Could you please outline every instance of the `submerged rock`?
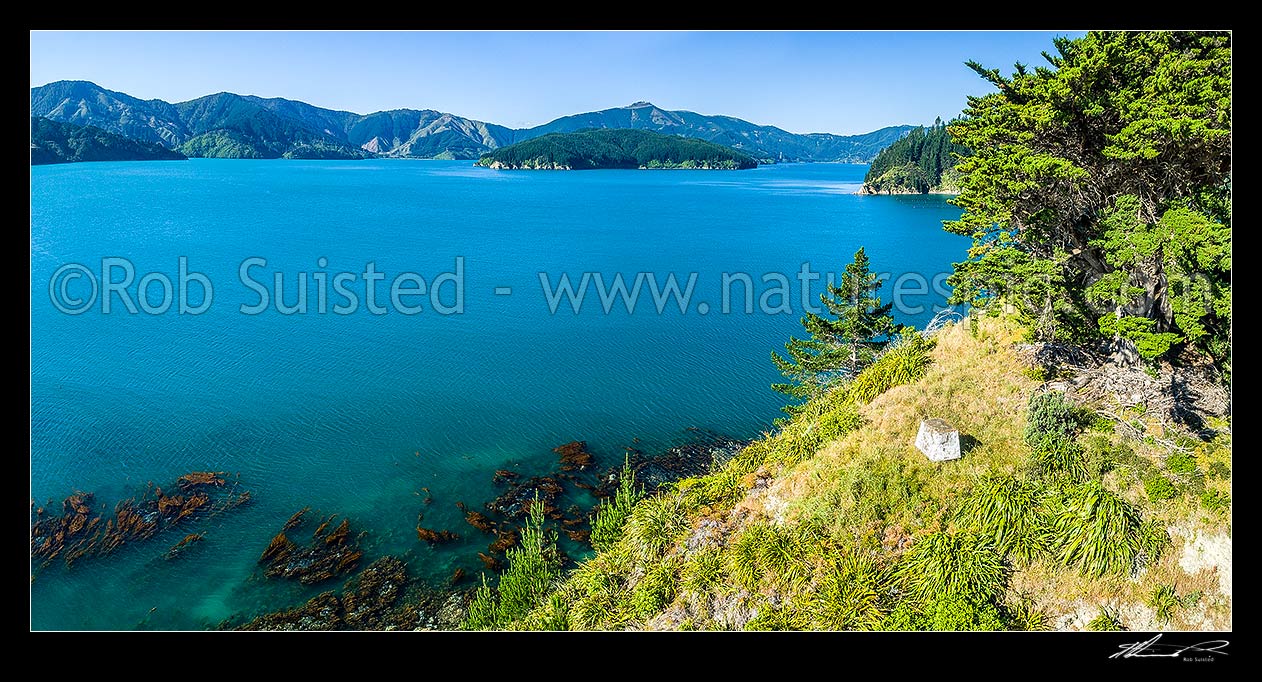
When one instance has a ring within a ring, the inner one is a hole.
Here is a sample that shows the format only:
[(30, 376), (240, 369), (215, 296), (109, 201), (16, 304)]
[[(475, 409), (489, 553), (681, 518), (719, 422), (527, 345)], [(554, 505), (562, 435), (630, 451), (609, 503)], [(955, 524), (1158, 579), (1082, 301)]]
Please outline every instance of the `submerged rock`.
[(399, 558), (387, 556), (374, 561), (356, 575), (345, 582), (340, 592), (327, 591), (296, 607), (258, 616), (243, 624), (234, 624), (232, 619), (220, 623), (220, 629), (253, 630), (386, 630), (457, 629), (463, 619), (467, 590), (431, 589), (415, 583), (409, 578), (406, 564)]
[(506, 491), (486, 505), (487, 510), (508, 520), (523, 520), (529, 513), (530, 508), (536, 501), (543, 506), (545, 516), (549, 518), (560, 518), (561, 512), (556, 504), (564, 491), (562, 483), (557, 478), (550, 476), (536, 476), (525, 479), (517, 478), (508, 481)]
[(351, 629), (379, 629), (386, 625), (387, 611), (402, 595), (408, 579), (406, 565), (399, 559), (387, 556), (375, 561), (346, 583), (341, 601), (345, 623)]
[(355, 568), (362, 557), (363, 553), (359, 545), (359, 536), (352, 537), (348, 520), (344, 519), (336, 527), (332, 526), (337, 516), (331, 516), (320, 524), (312, 534), (310, 542), (305, 546), (300, 546), (287, 535), (287, 531), (294, 531), (305, 525), (306, 508), (292, 516), (286, 523), (283, 530), (273, 537), (260, 556), (259, 563), (266, 566), (264, 573), (269, 578), (295, 579), (306, 585), (318, 583), (349, 572)]
[(560, 456), (560, 470), (565, 472), (582, 471), (591, 465), (594, 459), (592, 454), (587, 449), (586, 441), (573, 441), (557, 447), (553, 450)]
[[(745, 446), (745, 442), (702, 429), (689, 429), (691, 439), (655, 455), (649, 455), (637, 450), (631, 453), (630, 463), (638, 483), (651, 491), (669, 483), (688, 477), (704, 475), (725, 463)], [(610, 471), (609, 482), (615, 487), (620, 468)]]

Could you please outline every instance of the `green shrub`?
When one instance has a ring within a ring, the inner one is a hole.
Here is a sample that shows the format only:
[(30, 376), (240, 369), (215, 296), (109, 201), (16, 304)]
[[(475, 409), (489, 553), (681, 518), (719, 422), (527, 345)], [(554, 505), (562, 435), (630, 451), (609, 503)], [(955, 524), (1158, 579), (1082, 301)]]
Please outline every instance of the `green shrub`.
[(748, 526), (733, 538), (727, 555), (729, 560), (729, 571), (738, 586), (750, 591), (756, 590), (765, 573), (761, 558), (764, 544), (768, 541), (766, 536), (770, 532), (764, 524), (754, 524)]
[(1141, 517), (1127, 502), (1106, 489), (1096, 480), (1067, 488), (1057, 500), (1052, 519), (1052, 549), (1063, 564), (1077, 567), (1088, 576), (1101, 576), (1107, 573), (1123, 574), (1129, 572), (1140, 549)]
[(964, 498), (957, 512), (957, 521), (963, 529), (971, 530), (991, 540), (999, 551), (1022, 563), (1029, 563), (1048, 548), (1048, 522), (1043, 507), (1043, 490), (1036, 482), (1011, 476), (1005, 477), (990, 476), (979, 481)]
[(1107, 610), (1102, 610), (1100, 614), (1086, 624), (1086, 629), (1090, 631), (1124, 631), (1126, 629), (1116, 615)]
[(829, 630), (873, 630), (879, 628), (884, 615), (880, 607), (881, 598), (888, 590), (883, 573), (870, 556), (850, 554), (839, 561), (818, 581), (808, 597), (808, 608), (815, 628)]
[(569, 606), (566, 600), (558, 593), (554, 592), (548, 598), (544, 606), (535, 613), (529, 621), (531, 629), (549, 631), (565, 631), (571, 629), (568, 616)]
[(1037, 477), (1061, 480), (1072, 483), (1080, 482), (1089, 477), (1088, 461), (1081, 446), (1070, 438), (1054, 432), (1042, 435), (1032, 446), (1031, 464), (1033, 472)]
[(707, 548), (694, 553), (684, 564), (681, 572), (680, 583), (682, 589), (697, 595), (705, 595), (719, 590), (725, 583), (727, 579), (726, 567), (722, 553), (718, 548)]
[(944, 600), (961, 599), (977, 604), (994, 601), (1005, 589), (1008, 577), (1008, 569), (991, 539), (975, 533), (963, 532), (937, 532), (917, 540), (906, 553), (896, 569), (908, 593), (919, 598), (926, 604)]
[(757, 547), (759, 565), (777, 586), (791, 590), (801, 589), (808, 584), (812, 576), (812, 569), (808, 558), (814, 549), (802, 534), (802, 528), (789, 529), (782, 526), (768, 526)]
[(1144, 487), (1149, 499), (1154, 502), (1159, 502), (1175, 498), (1179, 495), (1179, 491), (1169, 479), (1157, 472), (1151, 472), (1144, 480)]
[(913, 332), (904, 336), (871, 365), (858, 374), (847, 387), (847, 393), (851, 399), (863, 403), (869, 402), (877, 396), (895, 386), (911, 383), (923, 377), (931, 361), (930, 352), (934, 342)]
[(1217, 511), (1227, 508), (1231, 503), (1231, 499), (1229, 495), (1223, 491), (1212, 489), (1205, 489), (1199, 497), (1202, 506), (1208, 510), (1213, 511)]
[(906, 600), (899, 603), (881, 624), (881, 629), (891, 631), (998, 631), (1008, 629), (1002, 613), (995, 604), (988, 602), (978, 602), (958, 597), (935, 600), (926, 604)]
[(560, 575), (560, 562), (553, 534), (544, 529), (544, 506), (535, 502), (530, 508), (526, 523), (522, 529), (520, 543), (506, 553), (506, 568), (500, 576), (497, 587), (492, 590), (483, 576), (483, 584), (478, 588), (465, 623), (466, 629), (506, 628), (523, 618), (543, 602), (553, 590)]
[(1036, 608), (1028, 598), (1022, 598), (1017, 600), (1007, 611), (1005, 620), (1010, 629), (1025, 631), (1045, 631), (1051, 629), (1051, 623), (1047, 614)]
[(492, 629), (498, 625), (498, 613), (495, 590), (487, 582), (485, 574), (483, 574), (481, 584), (477, 589), (467, 611), (463, 627), (468, 630), (479, 630)]
[(1183, 605), (1175, 591), (1174, 587), (1169, 585), (1158, 585), (1153, 591), (1148, 601), (1148, 606), (1154, 609), (1156, 618), (1163, 623), (1170, 621), (1174, 615)]
[(702, 476), (683, 479), (674, 483), (672, 488), (680, 494), (681, 503), (685, 513), (698, 512), (707, 507), (712, 508), (729, 509), (737, 503), (747, 492), (741, 478), (741, 472), (735, 468), (725, 468), (713, 473)]
[(1049, 380), (1049, 373), (1044, 367), (1037, 365), (1033, 366), (1022, 368), (1022, 374), (1032, 380), (1043, 383)]
[(861, 427), (864, 421), (854, 404), (848, 402), (825, 412), (818, 418), (818, 432), (821, 443), (829, 443), (840, 439), (849, 433)]
[(679, 536), (688, 530), (689, 524), (683, 505), (682, 496), (677, 493), (665, 493), (644, 499), (634, 507), (624, 527), (624, 539), (635, 556), (644, 561), (652, 561), (661, 556), (674, 542)]
[(793, 609), (776, 607), (767, 602), (759, 605), (755, 617), (746, 622), (744, 629), (748, 631), (789, 631), (806, 629), (808, 624), (802, 622)]
[(1111, 418), (1101, 414), (1091, 413), (1087, 416), (1088, 420), (1087, 429), (1093, 433), (1106, 434), (1112, 434), (1116, 432), (1116, 422)]
[(1114, 444), (1109, 435), (1093, 432), (1086, 440), (1084, 451), (1084, 456), (1087, 475), (1092, 478), (1100, 478), (1118, 466), (1121, 459), (1119, 455), (1120, 448)]
[(651, 565), (632, 591), (631, 599), (637, 618), (644, 620), (657, 614), (673, 600), (678, 589), (677, 566), (672, 560), (662, 560)]
[(1162, 524), (1152, 520), (1147, 520), (1142, 523), (1139, 529), (1137, 542), (1139, 550), (1146, 558), (1148, 563), (1154, 562), (1162, 556), (1171, 543), (1171, 538)]
[(573, 594), (568, 615), (571, 626), (580, 629), (621, 628), (635, 618), (635, 611), (630, 594), (626, 588), (620, 558), (616, 552), (605, 552), (580, 564), (571, 574), (569, 586)]
[(622, 470), (619, 481), (619, 487), (612, 498), (598, 508), (591, 521), (590, 543), (595, 550), (602, 551), (608, 549), (622, 537), (624, 527), (633, 507), (644, 495), (642, 489), (636, 485), (635, 476), (627, 460)]
[(1071, 441), (1080, 426), (1080, 416), (1077, 408), (1058, 391), (1049, 391), (1032, 395), (1029, 402), (1025, 432), (1025, 442), (1033, 448), (1049, 435), (1056, 435)]
[(1199, 445), (1196, 449), (1195, 454), (1198, 469), (1204, 472), (1207, 480), (1228, 480), (1231, 476), (1231, 454), (1230, 435), (1219, 434), (1212, 442)]
[(1167, 458), (1165, 464), (1167, 469), (1171, 472), (1182, 477), (1189, 477), (1195, 474), (1197, 466), (1196, 459), (1194, 455), (1188, 452), (1176, 451)]

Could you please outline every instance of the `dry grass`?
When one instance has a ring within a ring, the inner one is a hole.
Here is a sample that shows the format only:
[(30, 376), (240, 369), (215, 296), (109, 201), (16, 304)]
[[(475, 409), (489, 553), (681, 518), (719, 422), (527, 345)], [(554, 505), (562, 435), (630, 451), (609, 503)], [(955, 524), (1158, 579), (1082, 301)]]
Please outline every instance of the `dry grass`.
[[(850, 491), (859, 463), (882, 459), (924, 485), (918, 497), (922, 503), (937, 505), (937, 510), (929, 510), (929, 518), (944, 519), (959, 495), (976, 477), (990, 470), (1013, 471), (1030, 452), (1022, 439), (1026, 401), (1037, 383), (1026, 376), (1011, 347), (1021, 333), (1014, 325), (997, 320), (982, 320), (975, 338), (966, 325), (951, 325), (938, 334), (936, 348), (931, 352), (934, 361), (925, 377), (916, 383), (890, 389), (859, 411), (868, 421), (866, 426), (827, 446), (776, 483), (771, 494), (794, 502), (789, 505), (791, 512), (809, 516), (826, 508), (845, 510), (852, 507)], [(962, 459), (943, 463), (930, 462), (913, 446), (921, 419), (940, 417), (961, 431), (967, 453)], [(913, 529), (923, 525), (924, 510), (908, 509), (885, 519), (891, 524), (901, 524)]]

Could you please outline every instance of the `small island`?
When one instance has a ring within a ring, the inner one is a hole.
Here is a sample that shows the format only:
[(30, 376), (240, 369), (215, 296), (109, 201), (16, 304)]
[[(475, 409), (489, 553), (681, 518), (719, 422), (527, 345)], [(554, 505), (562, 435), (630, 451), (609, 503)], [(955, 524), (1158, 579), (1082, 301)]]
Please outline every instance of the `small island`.
[(168, 160), (185, 160), (186, 156), (179, 152), (170, 150), (157, 143), (140, 142), (108, 132), (93, 126), (80, 126), (39, 117), (31, 117), (31, 165), (39, 165), (91, 161)]
[(758, 160), (737, 150), (710, 142), (636, 129), (589, 129), (571, 133), (554, 133), (503, 147), (482, 155), (475, 165), (494, 169), (509, 170), (671, 169), (732, 170), (750, 169), (758, 166)]

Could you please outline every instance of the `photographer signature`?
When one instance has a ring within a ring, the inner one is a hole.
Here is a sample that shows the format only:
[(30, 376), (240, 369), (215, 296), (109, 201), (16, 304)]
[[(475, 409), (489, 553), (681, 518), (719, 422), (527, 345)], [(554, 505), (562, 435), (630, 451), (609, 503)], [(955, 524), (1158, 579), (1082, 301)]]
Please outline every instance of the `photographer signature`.
[(1223, 649), (1230, 644), (1228, 640), (1210, 640), (1190, 645), (1159, 644), (1162, 635), (1158, 634), (1146, 641), (1122, 644), (1119, 651), (1111, 655), (1109, 659), (1124, 658), (1144, 658), (1157, 657), (1178, 658), (1187, 653), (1195, 654), (1199, 653), (1228, 655)]

